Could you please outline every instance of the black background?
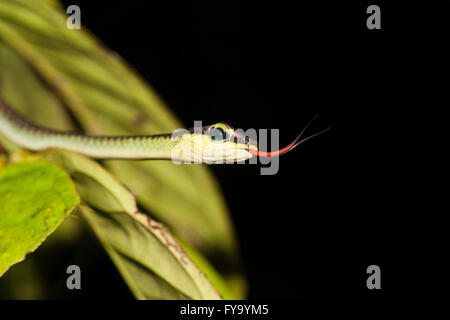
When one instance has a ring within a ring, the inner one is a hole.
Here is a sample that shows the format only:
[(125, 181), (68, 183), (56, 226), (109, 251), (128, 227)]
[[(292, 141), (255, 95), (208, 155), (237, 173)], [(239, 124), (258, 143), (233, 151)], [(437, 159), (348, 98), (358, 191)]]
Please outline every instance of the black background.
[[(280, 170), (275, 176), (261, 176), (257, 165), (233, 166), (212, 166), (226, 197), (241, 244), (245, 273), (249, 279), (249, 299), (338, 299), (345, 297), (387, 296), (403, 292), (404, 266), (398, 260), (409, 248), (408, 223), (413, 217), (414, 197), (411, 159), (406, 159), (407, 149), (413, 144), (423, 149), (417, 115), (425, 122), (431, 106), (438, 104), (445, 85), (439, 76), (449, 77), (444, 71), (450, 58), (444, 44), (448, 41), (448, 5), (430, 3), (422, 4), (376, 1), (279, 1), (275, 2), (247, 1), (116, 1), (63, 1), (64, 5), (77, 4), (81, 7), (82, 23), (137, 70), (159, 93), (188, 128), (196, 119), (206, 124), (222, 121), (238, 128), (279, 128), (281, 145), (288, 144), (316, 113), (321, 115), (311, 128), (311, 133), (330, 126), (331, 131), (306, 143), (280, 159)], [(78, 255), (91, 254), (96, 260), (84, 271), (86, 287), (79, 292), (71, 292), (69, 297), (132, 297), (100, 247), (67, 258), (75, 264)], [(366, 289), (366, 267), (372, 264), (380, 265), (382, 273), (382, 291), (374, 292)], [(379, 4), (382, 14), (382, 30), (368, 30), (366, 9), (369, 4)]]

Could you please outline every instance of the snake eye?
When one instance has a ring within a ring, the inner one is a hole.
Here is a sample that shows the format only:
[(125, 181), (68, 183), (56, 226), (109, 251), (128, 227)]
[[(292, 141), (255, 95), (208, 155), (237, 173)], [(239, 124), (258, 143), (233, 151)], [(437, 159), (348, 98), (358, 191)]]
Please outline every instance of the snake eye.
[(219, 127), (211, 127), (207, 132), (207, 133), (212, 141), (217, 143), (221, 143), (225, 141), (227, 137), (227, 135), (224, 129)]

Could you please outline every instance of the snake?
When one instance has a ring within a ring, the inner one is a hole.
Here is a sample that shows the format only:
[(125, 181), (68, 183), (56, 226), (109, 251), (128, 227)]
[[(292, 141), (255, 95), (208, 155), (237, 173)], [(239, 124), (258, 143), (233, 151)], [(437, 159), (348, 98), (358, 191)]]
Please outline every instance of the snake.
[(150, 160), (155, 159), (179, 161), (185, 163), (204, 163), (209, 164), (230, 163), (244, 161), (254, 157), (276, 157), (288, 152), (307, 140), (321, 133), (325, 130), (309, 136), (300, 140), (304, 132), (314, 119), (309, 122), (294, 141), (282, 149), (274, 151), (260, 151), (256, 140), (243, 132), (236, 130), (228, 124), (221, 122), (206, 126), (188, 129), (178, 129), (171, 133), (148, 135), (118, 135), (114, 136), (102, 135), (92, 135), (75, 132), (60, 131), (39, 126), (27, 120), (24, 116), (14, 109), (0, 96), (0, 133), (14, 143), (26, 149), (37, 152), (49, 149), (62, 149), (82, 154), (95, 159), (133, 159)]

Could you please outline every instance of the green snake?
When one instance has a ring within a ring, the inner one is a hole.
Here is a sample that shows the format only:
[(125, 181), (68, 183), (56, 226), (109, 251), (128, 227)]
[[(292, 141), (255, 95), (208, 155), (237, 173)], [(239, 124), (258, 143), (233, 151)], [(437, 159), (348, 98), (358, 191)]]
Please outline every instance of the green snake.
[(0, 133), (11, 141), (24, 148), (34, 151), (40, 151), (53, 148), (63, 149), (79, 153), (96, 159), (169, 159), (182, 162), (213, 163), (226, 163), (244, 161), (255, 156), (266, 157), (273, 157), (278, 156), (291, 150), (306, 140), (323, 132), (317, 133), (299, 141), (308, 124), (294, 141), (284, 148), (277, 151), (269, 152), (259, 151), (257, 142), (246, 135), (236, 131), (230, 126), (224, 123), (219, 123), (199, 128), (193, 128), (189, 130), (178, 130), (171, 134), (116, 136), (88, 135), (80, 133), (64, 132), (41, 127), (30, 122), (12, 108), (0, 96)]

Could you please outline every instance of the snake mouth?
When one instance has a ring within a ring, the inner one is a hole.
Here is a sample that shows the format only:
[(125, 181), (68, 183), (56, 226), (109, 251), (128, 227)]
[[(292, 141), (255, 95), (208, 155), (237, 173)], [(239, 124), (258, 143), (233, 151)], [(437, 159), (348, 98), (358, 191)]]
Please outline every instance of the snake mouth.
[(248, 148), (239, 148), (241, 147), (236, 148), (231, 147), (224, 149), (218, 151), (210, 154), (202, 154), (201, 158), (203, 163), (212, 164), (228, 164), (240, 162), (245, 161), (253, 157)]

